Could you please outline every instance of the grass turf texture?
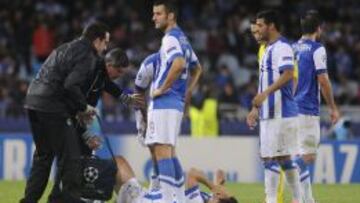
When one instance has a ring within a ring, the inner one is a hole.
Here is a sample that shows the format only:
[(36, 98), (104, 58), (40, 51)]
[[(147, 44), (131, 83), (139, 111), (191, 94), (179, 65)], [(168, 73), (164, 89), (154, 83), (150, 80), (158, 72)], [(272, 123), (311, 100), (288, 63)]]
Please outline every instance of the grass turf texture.
[[(318, 184), (313, 187), (316, 200), (320, 203), (353, 203), (360, 202), (360, 184), (331, 185), (322, 185)], [(264, 199), (264, 189), (262, 184), (226, 184), (232, 194), (234, 194), (240, 203), (263, 203)], [(25, 185), (25, 181), (0, 181), (0, 202), (5, 203), (15, 203), (19, 201), (23, 194)], [(46, 198), (50, 191), (50, 185), (48, 185), (46, 193), (41, 200), (40, 203), (46, 203)], [(290, 197), (289, 192), (290, 191), (286, 190), (286, 197), (285, 202), (290, 202)], [(113, 200), (108, 202), (114, 202)]]

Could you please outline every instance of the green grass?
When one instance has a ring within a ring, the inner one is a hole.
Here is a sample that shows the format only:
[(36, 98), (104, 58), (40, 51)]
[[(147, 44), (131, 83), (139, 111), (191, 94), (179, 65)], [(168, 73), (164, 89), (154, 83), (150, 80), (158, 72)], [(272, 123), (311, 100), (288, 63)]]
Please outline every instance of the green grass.
[[(360, 202), (360, 184), (347, 184), (343, 185), (314, 185), (314, 193), (316, 200), (320, 203), (355, 203)], [(263, 185), (261, 184), (227, 184), (228, 187), (231, 193), (235, 195), (238, 199), (240, 203), (263, 203), (264, 198)], [(0, 202), (5, 203), (16, 203), (22, 197), (25, 185), (25, 181), (0, 181)], [(46, 198), (51, 186), (47, 186), (46, 195), (41, 199), (40, 203), (46, 203)], [(289, 191), (286, 191), (287, 194), (285, 203), (290, 201), (289, 194), (288, 196)]]

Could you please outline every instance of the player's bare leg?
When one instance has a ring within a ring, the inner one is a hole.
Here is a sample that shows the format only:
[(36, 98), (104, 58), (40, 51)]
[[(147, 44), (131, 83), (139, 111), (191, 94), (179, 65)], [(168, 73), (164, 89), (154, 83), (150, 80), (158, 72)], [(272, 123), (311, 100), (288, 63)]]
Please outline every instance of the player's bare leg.
[(158, 176), (159, 176), (159, 171), (157, 162), (155, 154), (155, 150), (153, 145), (149, 146), (149, 148), (151, 155), (151, 157), (153, 165), (153, 172), (150, 178), (149, 189), (152, 190), (156, 190), (160, 188)]

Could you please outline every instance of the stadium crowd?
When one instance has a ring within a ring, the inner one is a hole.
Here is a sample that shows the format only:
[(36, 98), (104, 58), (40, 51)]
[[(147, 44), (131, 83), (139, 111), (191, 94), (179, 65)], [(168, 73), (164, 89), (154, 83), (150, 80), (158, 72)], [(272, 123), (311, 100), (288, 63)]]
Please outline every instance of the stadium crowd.
[[(187, 33), (198, 56), (205, 69), (200, 86), (194, 96), (194, 105), (200, 107), (202, 98), (209, 97), (217, 98), (220, 104), (231, 104), (247, 110), (251, 105), (251, 98), (257, 93), (257, 46), (249, 31), (250, 20), (260, 8), (273, 7), (280, 9), (285, 26), (283, 28), (285, 36), (295, 41), (300, 37), (299, 22), (299, 16), (309, 9), (317, 8), (324, 19), (324, 31), (322, 39), (327, 49), (329, 74), (331, 78), (336, 102), (341, 105), (347, 104), (360, 105), (360, 37), (359, 32), (360, 2), (355, 0), (331, 0), (327, 1), (315, 0), (292, 1), (272, 0), (180, 0), (180, 23)], [(23, 104), (29, 82), (36, 74), (41, 64), (53, 49), (58, 45), (79, 35), (84, 25), (95, 20), (102, 21), (109, 25), (112, 31), (112, 46), (118, 46), (126, 50), (131, 60), (133, 68), (130, 74), (117, 82), (122, 86), (130, 90), (134, 88), (133, 82), (140, 62), (149, 54), (156, 51), (160, 45), (161, 33), (155, 30), (151, 18), (151, 1), (137, 0), (98, 0), (89, 2), (85, 0), (1, 0), (0, 5), (0, 117), (18, 117), (24, 115)], [(120, 106), (108, 95), (103, 95), (102, 112), (110, 118), (129, 119), (131, 114), (128, 109)]]

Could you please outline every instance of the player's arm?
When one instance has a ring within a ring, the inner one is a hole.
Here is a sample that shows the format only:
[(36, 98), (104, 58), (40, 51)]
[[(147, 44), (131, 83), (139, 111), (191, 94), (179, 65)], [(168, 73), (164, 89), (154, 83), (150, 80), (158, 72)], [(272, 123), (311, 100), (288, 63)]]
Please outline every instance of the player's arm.
[(67, 76), (64, 81), (64, 82), (63, 86), (66, 93), (67, 97), (66, 99), (74, 105), (76, 110), (80, 112), (84, 112), (87, 108), (87, 104), (85, 95), (82, 93), (81, 88), (81, 84), (86, 81), (87, 77), (88, 74), (90, 70), (89, 67), (91, 67), (93, 62), (93, 60), (86, 55), (84, 54), (76, 57), (79, 57), (73, 60), (77, 60), (77, 62), (72, 70)]
[(293, 79), (293, 66), (290, 66), (288, 67), (282, 71), (282, 73), (276, 82), (275, 82), (266, 89), (266, 90), (259, 94), (254, 97), (253, 102), (252, 101), (254, 107), (260, 107), (262, 103), (269, 95), (282, 87), (291, 80)]
[(192, 92), (197, 84), (202, 73), (202, 66), (199, 64), (197, 64), (195, 68), (190, 69), (190, 74), (191, 76), (188, 87), (187, 92)]
[(282, 87), (291, 80), (293, 79), (294, 73), (293, 68), (289, 66), (286, 70), (284, 70), (277, 81), (267, 88), (264, 92), (268, 95), (274, 92)]
[(202, 73), (202, 67), (199, 62), (197, 57), (194, 52), (192, 54), (190, 66), (190, 78), (188, 81), (188, 86), (186, 91), (185, 104), (185, 114), (188, 115), (188, 110), (190, 103), (192, 95), (192, 93), (198, 82)]
[(321, 90), (321, 92), (330, 110), (330, 114), (331, 120), (333, 124), (337, 122), (339, 118), (339, 112), (335, 102), (334, 99), (331, 83), (328, 76), (327, 72), (326, 63), (327, 63), (326, 58), (326, 51), (324, 47), (320, 47), (315, 51), (313, 56), (317, 75), (317, 79), (319, 83)]
[(162, 86), (161, 86), (152, 93), (152, 96), (155, 97), (159, 96), (163, 94), (170, 89), (170, 88), (173, 84), (179, 77), (185, 68), (185, 62), (186, 64), (184, 57), (178, 56), (172, 62), (172, 64), (165, 80)]
[[(188, 185), (198, 185), (196, 184), (200, 183), (204, 185), (209, 189), (211, 190), (214, 189), (215, 185), (209, 180), (203, 172), (197, 169), (193, 168), (192, 167), (188, 173)], [(190, 182), (192, 183), (189, 183)]]
[(260, 107), (263, 101), (272, 93), (273, 93), (278, 90), (285, 85), (291, 80), (294, 78), (294, 57), (292, 49), (290, 46), (281, 46), (274, 50), (273, 54), (276, 55), (275, 61), (276, 60), (277, 61), (276, 65), (277, 65), (280, 72), (280, 76), (277, 81), (276, 81), (265, 90), (261, 93), (255, 96), (252, 103), (254, 107)]
[(167, 63), (171, 64), (170, 67), (169, 71), (164, 81), (160, 87), (152, 92), (152, 97), (156, 97), (161, 95), (163, 94), (170, 89), (174, 82), (178, 79), (185, 69), (186, 63), (185, 57), (179, 41), (175, 36), (165, 36), (162, 43), (163, 45), (163, 49), (165, 50), (165, 54), (167, 59)]

